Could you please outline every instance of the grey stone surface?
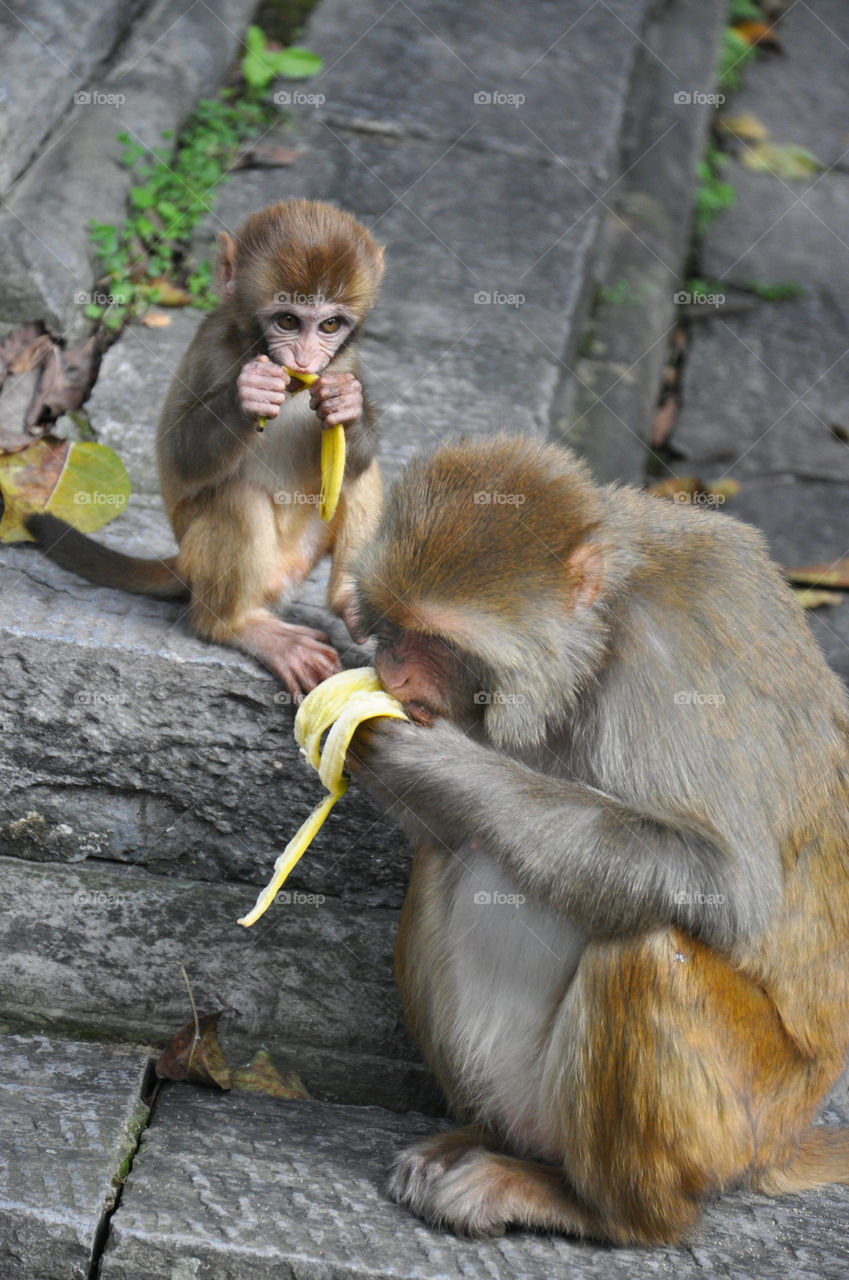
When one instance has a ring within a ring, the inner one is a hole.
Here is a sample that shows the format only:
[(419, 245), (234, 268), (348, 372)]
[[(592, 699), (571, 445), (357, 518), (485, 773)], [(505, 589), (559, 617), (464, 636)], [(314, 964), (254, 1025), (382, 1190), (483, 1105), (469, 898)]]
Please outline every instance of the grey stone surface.
[[(422, 0), (412, 5), (387, 5), (381, 0), (360, 0), (355, 34), (346, 18), (346, 0), (324, 0), (308, 25), (307, 40), (324, 58), (324, 70), (307, 88), (327, 99), (316, 108), (325, 119), (388, 132), (422, 134), (495, 151), (528, 151), (581, 174), (584, 181), (606, 183), (616, 158), (624, 109), (650, 0), (618, 0), (596, 5), (577, 0), (535, 5), (532, 11), (504, 0), (486, 0), (474, 6), (457, 5), (450, 0)], [(374, 75), (375, 66), (393, 69), (389, 77)], [(564, 110), (564, 87), (568, 85), (568, 109)]]
[(0, 193), (5, 193), (33, 156), (42, 141), (72, 103), (74, 93), (82, 88), (127, 30), (142, 7), (142, 0), (109, 0), (97, 5), (80, 0), (57, 4), (49, 0), (31, 0), (13, 7), (5, 6), (0, 11), (0, 45), (2, 49), (3, 87), (0, 97)]
[(553, 435), (581, 452), (599, 480), (641, 481), (645, 469), (650, 431), (671, 331), (677, 320), (674, 298), (690, 246), (693, 175), (710, 127), (719, 37), (726, 10), (723, 0), (691, 0), (684, 4), (658, 6), (644, 34), (639, 65), (628, 100), (628, 123), (621, 166), (622, 176), (607, 195), (600, 276), (603, 282), (590, 322), (588, 348), (564, 375), (562, 401), (554, 413)]
[(123, 130), (147, 146), (162, 146), (162, 130), (178, 128), (199, 97), (216, 89), (239, 46), (239, 38), (255, 7), (249, 0), (211, 0), (199, 5), (196, 0), (156, 0), (135, 25), (116, 59), (101, 76), (87, 81), (91, 101), (75, 103), (54, 129), (37, 158), (9, 196), (0, 215), (0, 272), (5, 283), (0, 298), (0, 321), (42, 320), (56, 334), (76, 331), (84, 322), (74, 294), (91, 289), (94, 279), (93, 257), (88, 242), (88, 221), (122, 222), (131, 177), (119, 162), (123, 148), (115, 136)]
[(106, 1214), (113, 1207), (126, 1158), (135, 1148), (138, 1128), (148, 1117), (140, 1095), (149, 1056), (142, 1049), (61, 1041), (40, 1036), (28, 1039), (0, 1034), (0, 1268), (5, 1280), (86, 1280)]
[(349, 1102), (375, 1101), (393, 1108), (432, 1106), (437, 1097), (404, 1025), (392, 968), (397, 911), (359, 908), (346, 899), (286, 888), (264, 917), (248, 930), (236, 923), (254, 904), (256, 889), (250, 885), (216, 884), (157, 876), (104, 863), (68, 866), (0, 859), (0, 952), (6, 959), (0, 971), (0, 1019), (10, 1026), (59, 1028), (66, 1035), (88, 1035), (164, 1046), (191, 1015), (180, 963), (186, 966), (200, 1011), (227, 1009), (220, 1036), (233, 1066), (248, 1061), (261, 1046), (269, 1049), (281, 1067), (297, 1070), (312, 1094)]
[[(140, 324), (130, 326), (104, 356), (94, 388), (86, 404), (86, 411), (97, 439), (115, 450), (121, 457), (130, 475), (134, 491), (156, 496), (159, 492), (155, 445), (157, 424), (171, 382), (183, 354), (203, 319), (203, 313), (192, 309), (168, 311), (171, 324), (160, 328), (150, 328)], [(162, 523), (167, 529), (167, 522), (163, 512)]]
[[(725, 171), (738, 192), (735, 207), (720, 217), (703, 245), (702, 276), (719, 281), (730, 302), (740, 302), (734, 282), (787, 280), (803, 286), (802, 296), (780, 303), (757, 303), (745, 314), (729, 314), (720, 306), (711, 318), (694, 322), (684, 377), (684, 401), (672, 442), (681, 455), (675, 469), (712, 479), (728, 474), (741, 481), (741, 493), (727, 504), (728, 513), (761, 527), (778, 562), (787, 566), (826, 562), (849, 555), (849, 447), (832, 429), (849, 427), (849, 315), (846, 304), (849, 258), (845, 232), (849, 219), (849, 180), (844, 167), (794, 183), (748, 170), (741, 162), (742, 144), (730, 144), (737, 152)], [(746, 67), (744, 88), (724, 108), (729, 113), (750, 112), (766, 126), (773, 141), (807, 146), (829, 164), (839, 160), (847, 146), (844, 82), (849, 66), (849, 10), (837, 0), (821, 0), (809, 5), (791, 7), (777, 29), (785, 56), (758, 60)], [(808, 613), (810, 626), (834, 668), (849, 680), (849, 602)]]
[(102, 1280), (169, 1280), (184, 1276), (199, 1280), (280, 1280), (346, 1280), (363, 1277), (426, 1280), (454, 1278), (548, 1280), (555, 1276), (632, 1280), (636, 1277), (754, 1280), (790, 1275), (813, 1280), (843, 1280), (849, 1265), (848, 1188), (832, 1188), (778, 1201), (747, 1194), (733, 1194), (710, 1206), (690, 1245), (648, 1250), (608, 1249), (593, 1243), (515, 1232), (493, 1241), (468, 1241), (431, 1230), (383, 1197), (381, 1186), (395, 1152), (440, 1126), (417, 1115), (393, 1116), (374, 1108), (337, 1108), (232, 1095), (222, 1097), (170, 1085), (158, 1103), (113, 1221), (103, 1260)]

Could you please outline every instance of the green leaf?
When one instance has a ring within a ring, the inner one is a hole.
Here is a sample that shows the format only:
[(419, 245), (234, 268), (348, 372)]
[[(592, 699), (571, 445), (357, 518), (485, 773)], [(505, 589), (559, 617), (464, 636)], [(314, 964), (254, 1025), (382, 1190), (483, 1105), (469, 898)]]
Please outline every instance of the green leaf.
[(131, 490), (129, 478), (120, 458), (107, 446), (91, 442), (50, 442), (42, 440), (17, 453), (0, 456), (0, 489), (4, 502), (4, 512), (0, 527), (0, 540), (6, 542), (33, 541), (21, 522), (26, 514), (45, 511), (55, 515), (82, 532), (94, 532), (125, 510)]
[(290, 79), (298, 79), (311, 77), (316, 74), (322, 69), (323, 63), (321, 57), (302, 47), (293, 46), (272, 55), (275, 74)]
[(814, 154), (805, 148), (794, 144), (782, 144), (764, 141), (744, 149), (741, 158), (743, 164), (751, 170), (770, 173), (787, 181), (800, 181), (808, 178), (813, 174), (821, 172), (824, 167)]

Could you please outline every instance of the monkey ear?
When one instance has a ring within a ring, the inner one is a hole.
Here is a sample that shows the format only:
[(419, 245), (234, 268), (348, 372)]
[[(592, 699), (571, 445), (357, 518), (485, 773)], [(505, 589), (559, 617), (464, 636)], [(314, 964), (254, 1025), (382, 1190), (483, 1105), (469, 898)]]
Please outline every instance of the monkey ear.
[(603, 583), (605, 566), (603, 549), (595, 543), (586, 543), (581, 546), (569, 557), (568, 564), (569, 573), (574, 583), (573, 607), (578, 611), (583, 611), (591, 607), (598, 597)]
[(219, 238), (219, 246), (216, 270), (216, 292), (221, 297), (232, 295), (235, 287), (237, 245), (235, 239), (225, 231), (221, 231)]

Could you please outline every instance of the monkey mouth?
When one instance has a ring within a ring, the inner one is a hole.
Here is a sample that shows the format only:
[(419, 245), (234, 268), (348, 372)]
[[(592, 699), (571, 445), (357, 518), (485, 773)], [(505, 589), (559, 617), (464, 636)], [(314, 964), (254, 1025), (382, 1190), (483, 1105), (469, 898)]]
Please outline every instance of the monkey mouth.
[(410, 720), (414, 723), (424, 727), (431, 727), (436, 717), (434, 712), (420, 702), (413, 701), (403, 703), (404, 710)]

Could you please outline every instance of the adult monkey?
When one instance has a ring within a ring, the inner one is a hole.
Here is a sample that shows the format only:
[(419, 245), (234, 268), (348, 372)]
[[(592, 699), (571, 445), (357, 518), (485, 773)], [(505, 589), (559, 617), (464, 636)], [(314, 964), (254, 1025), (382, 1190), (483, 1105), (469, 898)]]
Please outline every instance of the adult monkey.
[[(107, 549), (49, 514), (29, 517), (26, 527), (52, 560), (98, 584), (172, 598), (191, 595), (190, 623), (201, 637), (242, 649), (270, 666), (296, 697), (338, 669), (338, 657), (323, 633), (283, 622), (267, 607), (302, 581), (322, 555), (332, 551), (328, 604), (356, 632), (349, 561), (377, 524), (381, 502), (375, 417), (361, 387), (355, 337), (375, 300), (383, 271), (383, 251), (354, 217), (322, 202), (284, 201), (249, 217), (234, 237), (221, 233), (217, 274), (220, 305), (200, 327), (177, 370), (159, 424), (157, 447), (162, 496), (181, 550), (169, 560), (141, 560)], [(319, 516), (321, 431), (339, 422), (345, 427), (347, 449), (344, 483), (336, 516), (325, 526)], [(294, 373), (319, 374), (309, 391), (281, 367), (285, 364)]]
[(849, 766), (847, 701), (755, 531), (723, 516), (676, 507), (629, 489), (599, 489), (571, 453), (505, 436), (485, 443), (456, 443), (411, 466), (393, 492), (375, 542), (364, 552), (357, 582), (362, 619), (378, 639), (377, 672), (418, 723), (378, 720), (357, 730), (351, 767), (418, 843), (397, 946), (397, 969), (409, 1020), (464, 1129), (424, 1141), (399, 1156), (390, 1192), (428, 1222), (473, 1235), (497, 1234), (511, 1223), (623, 1243), (672, 1242), (692, 1227), (704, 1198), (736, 1184), (776, 1193), (849, 1179), (849, 1131), (810, 1127), (820, 1104), (845, 1064), (849, 1039)]

